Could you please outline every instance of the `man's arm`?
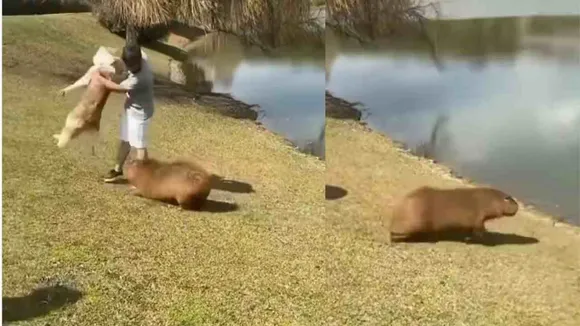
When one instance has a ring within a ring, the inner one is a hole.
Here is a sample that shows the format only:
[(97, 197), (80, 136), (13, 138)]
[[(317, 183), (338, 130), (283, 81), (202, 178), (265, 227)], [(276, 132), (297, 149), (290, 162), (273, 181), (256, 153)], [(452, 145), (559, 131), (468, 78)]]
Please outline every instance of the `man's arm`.
[(104, 77), (103, 77), (100, 73), (98, 78), (99, 78), (101, 83), (109, 90), (114, 92), (125, 93), (132, 89), (129, 85), (125, 85), (117, 84), (114, 82)]

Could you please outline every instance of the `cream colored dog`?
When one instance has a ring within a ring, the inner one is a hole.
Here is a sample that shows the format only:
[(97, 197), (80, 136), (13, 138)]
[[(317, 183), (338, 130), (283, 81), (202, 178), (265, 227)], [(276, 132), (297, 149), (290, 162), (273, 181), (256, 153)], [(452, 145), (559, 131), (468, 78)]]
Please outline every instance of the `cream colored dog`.
[(88, 86), (90, 82), (92, 73), (99, 69), (103, 68), (106, 70), (111, 71), (114, 75), (111, 77), (120, 78), (127, 72), (125, 66), (121, 58), (113, 55), (118, 50), (115, 48), (100, 46), (93, 58), (93, 66), (90, 67), (85, 74), (74, 83), (60, 90), (59, 93), (64, 96), (71, 91), (78, 88)]
[(80, 101), (74, 109), (68, 114), (63, 128), (60, 133), (52, 136), (58, 140), (57, 146), (61, 148), (65, 147), (69, 141), (77, 137), (82, 133), (88, 131), (93, 131), (98, 132), (100, 128), (100, 120), (102, 111), (110, 93), (100, 81), (96, 78), (98, 74), (110, 80), (115, 74), (120, 76), (124, 71), (124, 65), (121, 59), (113, 56), (109, 51), (115, 49), (100, 47), (93, 58), (94, 65), (78, 80), (74, 83), (58, 92), (64, 97), (70, 91), (84, 86), (88, 86)]
[[(57, 146), (61, 148), (65, 147), (72, 139), (76, 138), (81, 134), (88, 131), (98, 132), (100, 128), (101, 115), (110, 93), (103, 83), (97, 78), (99, 74), (108, 79), (122, 79), (126, 74), (126, 68), (121, 58), (113, 55), (118, 49), (105, 47), (101, 46), (93, 57), (93, 64), (83, 76), (74, 83), (60, 90), (59, 94), (64, 96), (69, 92), (75, 89), (88, 86), (76, 107), (68, 114), (63, 128), (60, 134), (54, 134), (53, 137), (58, 140)], [(142, 56), (145, 60), (147, 57), (142, 50)]]

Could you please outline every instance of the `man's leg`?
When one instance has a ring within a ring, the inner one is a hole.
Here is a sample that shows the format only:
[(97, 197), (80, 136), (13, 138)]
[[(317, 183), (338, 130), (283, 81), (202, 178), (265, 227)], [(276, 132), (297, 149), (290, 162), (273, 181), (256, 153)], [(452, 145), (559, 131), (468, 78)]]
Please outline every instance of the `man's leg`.
[(124, 163), (130, 152), (131, 148), (128, 137), (129, 131), (129, 127), (127, 115), (125, 110), (121, 118), (120, 125), (120, 142), (118, 147), (117, 154), (116, 163), (114, 169), (110, 170), (107, 174), (104, 179), (105, 182), (115, 182), (123, 176), (123, 172), (122, 170)]
[(116, 164), (114, 168), (115, 172), (122, 172), (122, 169), (125, 162), (130, 152), (131, 148), (130, 143), (126, 141), (122, 140), (121, 140), (118, 147)]
[(129, 122), (128, 124), (130, 132), (129, 135), (131, 146), (135, 148), (136, 152), (136, 160), (148, 160), (147, 141), (147, 135), (148, 129), (149, 119), (143, 120), (137, 117), (133, 117), (129, 116)]

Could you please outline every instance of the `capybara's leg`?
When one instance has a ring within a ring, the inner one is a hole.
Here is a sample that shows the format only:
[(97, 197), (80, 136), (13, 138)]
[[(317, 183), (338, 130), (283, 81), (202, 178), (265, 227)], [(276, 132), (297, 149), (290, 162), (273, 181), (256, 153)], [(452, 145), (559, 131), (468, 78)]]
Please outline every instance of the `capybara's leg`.
[(486, 231), (485, 224), (485, 218), (486, 217), (482, 216), (478, 218), (475, 228), (474, 228), (473, 232), (480, 237), (484, 235)]
[(205, 204), (209, 195), (211, 190), (207, 190), (195, 196), (191, 202), (191, 206), (193, 210), (195, 210), (199, 211)]
[(179, 208), (184, 210), (188, 210), (189, 206), (189, 199), (187, 196), (183, 196), (179, 195), (181, 196), (176, 196), (176, 198), (175, 199)]
[(476, 226), (473, 227), (471, 232), (472, 236), (471, 235), (472, 240), (483, 240), (485, 235), (486, 231), (484, 223), (484, 218), (481, 218), (477, 220)]
[(480, 239), (484, 237), (486, 232), (486, 229), (483, 227), (476, 227), (478, 228), (474, 228), (472, 233), (473, 235), (474, 236)]
[(132, 187), (129, 192), (130, 195), (135, 196), (142, 197), (142, 192), (141, 194), (140, 190), (135, 187)]
[(185, 210), (196, 210), (195, 208), (194, 199), (189, 197), (178, 197), (176, 200), (178, 205), (180, 209)]
[(190, 209), (198, 211), (202, 208), (206, 201), (206, 198), (202, 198), (196, 197), (191, 200), (189, 205)]
[(179, 196), (176, 198), (179, 205), (181, 209), (188, 210), (192, 210), (199, 211), (205, 203), (206, 199), (207, 196), (203, 196), (197, 195), (199, 196)]

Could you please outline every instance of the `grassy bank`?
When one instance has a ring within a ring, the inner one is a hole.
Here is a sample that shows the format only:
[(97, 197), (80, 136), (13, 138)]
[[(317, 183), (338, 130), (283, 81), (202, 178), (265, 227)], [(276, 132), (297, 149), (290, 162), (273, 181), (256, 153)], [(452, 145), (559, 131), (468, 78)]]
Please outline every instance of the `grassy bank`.
[[(489, 222), (488, 229), (494, 233), (495, 246), (449, 242), (442, 242), (435, 244), (399, 244), (390, 248), (371, 245), (364, 249), (352, 250), (352, 261), (346, 263), (352, 275), (352, 286), (345, 286), (341, 297), (359, 299), (350, 303), (353, 314), (355, 310), (374, 321), (381, 317), (381, 325), (576, 325), (580, 323), (580, 308), (576, 303), (580, 298), (580, 234), (578, 227), (553, 227), (550, 220), (524, 209), (515, 217)], [(400, 196), (421, 185), (448, 187), (459, 186), (462, 182), (449, 176), (445, 169), (404, 152), (388, 139), (354, 122), (327, 119), (327, 184), (342, 188), (348, 192), (344, 198), (327, 202), (326, 211), (327, 219), (344, 232), (348, 231), (358, 234), (359, 238), (381, 241), (386, 237), (383, 227), (391, 213), (392, 203)]]
[[(101, 28), (88, 14), (3, 18), (3, 297), (20, 297), (43, 285), (66, 284), (84, 293), (80, 300), (64, 309), (57, 309), (28, 322), (32, 324), (79, 325), (198, 325), (202, 320), (212, 324), (222, 321), (238, 324), (311, 320), (317, 313), (319, 285), (307, 282), (320, 272), (315, 256), (327, 254), (317, 245), (323, 209), (324, 164), (287, 146), (283, 139), (261, 129), (253, 123), (210, 114), (190, 103), (173, 101), (161, 91), (157, 92), (156, 115), (151, 125), (151, 154), (161, 158), (189, 157), (231, 182), (224, 182), (209, 196), (214, 203), (208, 206), (209, 211), (198, 213), (184, 212), (128, 195), (126, 186), (105, 186), (100, 177), (109, 169), (113, 160), (122, 95), (113, 95), (103, 113), (102, 134), (94, 157), (81, 141), (64, 150), (58, 150), (51, 135), (61, 129), (66, 115), (79, 100), (80, 90), (63, 99), (55, 95), (57, 91), (83, 74), (91, 63), (91, 58), (99, 45), (122, 47), (123, 41)], [(156, 74), (164, 75), (168, 58), (149, 50)], [(26, 313), (32, 316), (45, 298), (34, 297), (36, 305), (28, 306)], [(49, 300), (61, 300), (68, 293), (61, 293)], [(240, 207), (231, 211), (234, 202)]]

